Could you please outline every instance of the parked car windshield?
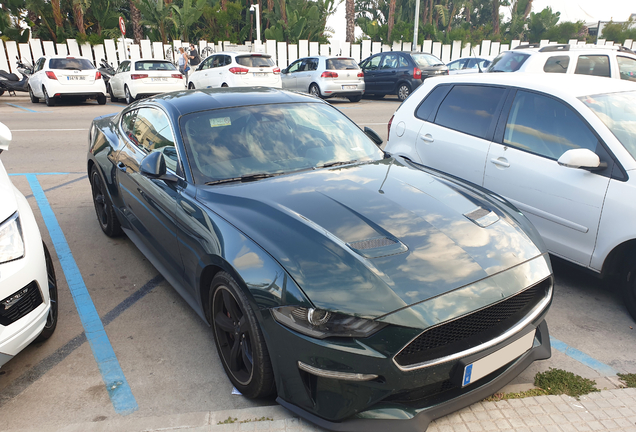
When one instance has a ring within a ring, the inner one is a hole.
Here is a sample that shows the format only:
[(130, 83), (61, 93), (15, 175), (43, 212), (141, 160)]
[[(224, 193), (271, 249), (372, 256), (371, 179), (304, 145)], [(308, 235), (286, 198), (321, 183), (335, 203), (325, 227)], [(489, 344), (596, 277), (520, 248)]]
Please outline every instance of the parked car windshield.
[(360, 68), (353, 59), (347, 58), (337, 58), (333, 59), (326, 59), (326, 70), (356, 70)]
[(52, 58), (49, 63), (49, 68), (52, 69), (64, 70), (62, 69), (78, 70), (95, 69), (94, 65), (90, 61), (86, 59), (76, 58)]
[(494, 59), (492, 63), (489, 67), (487, 71), (490, 72), (513, 72), (518, 71), (523, 64), (530, 56), (529, 54), (515, 51), (507, 51), (500, 54)]
[(432, 55), (420, 53), (421, 54), (411, 54), (411, 56), (419, 68), (424, 68), (434, 66), (444, 65), (444, 63), (436, 57)]
[(333, 108), (319, 103), (296, 103), (290, 104), (261, 105), (203, 111), (183, 116), (180, 121), (180, 129), (195, 183), (206, 183), (253, 174), (276, 174), (320, 167), (341, 162), (378, 160), (385, 157), (375, 144), (352, 122)]
[(163, 61), (137, 61), (135, 64), (135, 71), (164, 71), (168, 70), (169, 71), (176, 70), (176, 68), (171, 62)]
[(636, 91), (624, 92), (594, 95), (580, 97), (579, 99), (595, 113), (611, 131), (636, 160)]
[(239, 65), (247, 67), (271, 67), (275, 66), (275, 63), (270, 56), (252, 55), (245, 56), (237, 56), (236, 61)]

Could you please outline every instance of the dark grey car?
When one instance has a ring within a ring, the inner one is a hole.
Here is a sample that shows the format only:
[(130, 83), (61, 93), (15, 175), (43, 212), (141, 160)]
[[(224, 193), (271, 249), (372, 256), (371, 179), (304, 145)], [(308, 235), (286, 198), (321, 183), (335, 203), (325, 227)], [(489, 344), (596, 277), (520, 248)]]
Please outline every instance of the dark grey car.
[(405, 100), (411, 92), (421, 84), (423, 80), (431, 76), (448, 75), (448, 67), (439, 59), (431, 54), (414, 52), (403, 52), (393, 51), (376, 54), (362, 61), (360, 65), (364, 73), (366, 89), (365, 94), (382, 97), (388, 94), (396, 94), (401, 102)]

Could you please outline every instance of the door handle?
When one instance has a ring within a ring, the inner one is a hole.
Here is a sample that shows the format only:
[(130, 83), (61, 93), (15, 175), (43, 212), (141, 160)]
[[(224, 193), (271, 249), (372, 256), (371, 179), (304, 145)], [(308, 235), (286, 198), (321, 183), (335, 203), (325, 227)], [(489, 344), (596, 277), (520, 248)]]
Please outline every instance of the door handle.
[(420, 139), (426, 142), (434, 142), (434, 140), (431, 134), (426, 134), (424, 135), (420, 135)]
[(510, 166), (510, 165), (505, 158), (497, 159), (494, 158), (490, 161), (494, 164), (501, 167), (505, 167), (506, 168)]
[(117, 163), (117, 168), (122, 171), (125, 172), (126, 172), (126, 168), (127, 168), (125, 164), (121, 161)]

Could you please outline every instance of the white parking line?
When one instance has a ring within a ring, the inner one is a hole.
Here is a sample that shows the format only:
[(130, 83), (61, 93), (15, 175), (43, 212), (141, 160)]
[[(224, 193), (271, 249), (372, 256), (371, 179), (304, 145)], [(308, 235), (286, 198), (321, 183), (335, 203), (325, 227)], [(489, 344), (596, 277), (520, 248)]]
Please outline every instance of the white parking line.
[(36, 132), (43, 131), (47, 132), (52, 131), (87, 131), (90, 129), (84, 128), (80, 129), (12, 129), (12, 132)]

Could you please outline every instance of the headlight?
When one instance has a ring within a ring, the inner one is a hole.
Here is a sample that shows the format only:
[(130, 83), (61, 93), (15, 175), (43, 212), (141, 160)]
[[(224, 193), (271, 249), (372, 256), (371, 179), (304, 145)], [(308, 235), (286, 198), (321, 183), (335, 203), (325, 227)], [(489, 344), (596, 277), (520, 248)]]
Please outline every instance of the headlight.
[(370, 320), (332, 312), (311, 308), (307, 308), (295, 306), (284, 306), (271, 309), (274, 318), (280, 323), (294, 330), (311, 337), (322, 339), (329, 337), (357, 337), (361, 338), (369, 336), (386, 326), (386, 324)]
[(17, 212), (0, 225), (0, 263), (2, 263), (18, 259), (24, 257), (24, 245), (19, 218)]

